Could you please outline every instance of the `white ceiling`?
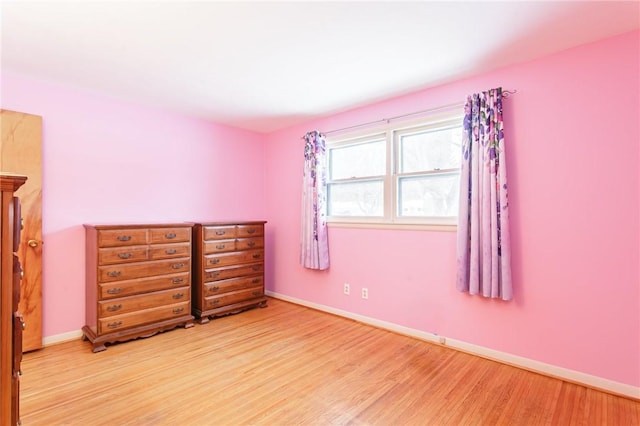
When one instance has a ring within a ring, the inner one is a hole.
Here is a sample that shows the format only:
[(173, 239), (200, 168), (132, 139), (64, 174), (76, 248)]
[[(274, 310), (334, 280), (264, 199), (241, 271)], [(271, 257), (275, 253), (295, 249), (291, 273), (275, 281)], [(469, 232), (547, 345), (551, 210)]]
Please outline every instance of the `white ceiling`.
[(116, 98), (169, 109), (260, 132), (268, 132), (314, 118), (529, 59), (640, 27), (640, 2), (634, 1), (430, 2), (345, 2), (137, 1), (0, 1), (2, 69), (106, 94)]

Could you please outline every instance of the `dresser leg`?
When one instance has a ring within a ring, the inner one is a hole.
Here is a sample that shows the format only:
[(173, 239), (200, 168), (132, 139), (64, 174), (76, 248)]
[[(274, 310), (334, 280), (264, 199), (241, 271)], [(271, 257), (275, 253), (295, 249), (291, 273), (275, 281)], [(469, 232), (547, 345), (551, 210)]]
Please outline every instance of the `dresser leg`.
[(92, 352), (95, 353), (107, 350), (105, 344), (94, 344), (93, 347)]

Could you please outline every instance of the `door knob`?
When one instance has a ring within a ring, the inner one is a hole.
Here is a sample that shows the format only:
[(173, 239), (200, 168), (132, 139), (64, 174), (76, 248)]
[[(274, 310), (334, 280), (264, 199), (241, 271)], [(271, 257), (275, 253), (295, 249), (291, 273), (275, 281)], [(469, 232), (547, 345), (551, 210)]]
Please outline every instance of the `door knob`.
[(33, 240), (33, 239), (28, 241), (28, 245), (31, 247), (37, 247), (39, 243), (37, 240)]

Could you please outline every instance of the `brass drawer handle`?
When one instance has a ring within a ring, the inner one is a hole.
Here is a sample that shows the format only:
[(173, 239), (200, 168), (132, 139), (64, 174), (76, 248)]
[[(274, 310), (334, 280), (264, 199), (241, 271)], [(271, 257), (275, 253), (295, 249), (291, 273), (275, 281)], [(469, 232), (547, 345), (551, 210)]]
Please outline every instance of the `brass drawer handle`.
[(180, 299), (184, 297), (184, 293), (177, 293), (172, 296), (173, 299)]
[(256, 244), (256, 242), (254, 241), (251, 241), (247, 242), (247, 245), (250, 247), (254, 247)]
[(107, 293), (110, 294), (118, 294), (122, 292), (123, 290), (123, 288), (118, 287), (116, 288), (112, 288), (107, 290)]
[(173, 313), (176, 314), (182, 313), (184, 310), (184, 308), (175, 308), (177, 309), (173, 309)]
[(219, 304), (220, 300), (218, 299), (214, 299), (209, 302), (211, 304), (209, 305), (215, 306)]
[(252, 269), (255, 271), (259, 271), (261, 268), (261, 266), (259, 265), (256, 265), (252, 266)]
[(253, 259), (259, 259), (261, 258), (261, 254), (257, 253), (252, 255)]
[(172, 264), (172, 268), (175, 269), (180, 269), (184, 267), (186, 265), (183, 263), (175, 263), (177, 264)]
[(173, 239), (176, 238), (176, 234), (174, 233), (167, 233), (166, 235), (165, 233), (165, 238), (169, 239)]
[(225, 248), (227, 246), (224, 244), (218, 244), (217, 246), (216, 244), (216, 249), (221, 250)]
[(260, 283), (260, 279), (258, 278), (254, 278), (252, 281), (253, 284), (257, 284)]
[(226, 233), (226, 231), (221, 230), (217, 230), (219, 231), (216, 231), (216, 235), (221, 236), (221, 235), (225, 235)]
[(184, 279), (182, 278), (174, 278), (172, 281), (173, 284), (180, 284), (184, 282)]
[(110, 277), (119, 277), (121, 275), (121, 271), (111, 271), (106, 274)]
[(122, 321), (115, 321), (117, 322), (108, 323), (107, 326), (109, 328), (117, 328), (121, 326), (122, 325)]
[(220, 261), (220, 259), (210, 259), (209, 263), (212, 264), (218, 264)]
[(218, 272), (209, 272), (207, 275), (208, 278), (218, 278), (220, 275), (220, 273)]
[(258, 297), (262, 295), (262, 292), (258, 291), (253, 291), (252, 294), (256, 297)]
[(218, 286), (212, 286), (214, 287), (210, 287), (210, 292), (216, 292), (221, 288)]
[(116, 305), (112, 305), (107, 307), (107, 311), (114, 312), (120, 310), (122, 307), (121, 303)]
[(257, 231), (254, 229), (248, 229), (247, 232), (249, 234), (253, 234)]
[(130, 253), (119, 253), (118, 256), (119, 258), (124, 259), (128, 259), (132, 257), (132, 254)]
[(127, 235), (120, 235), (122, 236), (118, 236), (117, 239), (122, 242), (126, 242), (131, 240), (131, 236)]
[(167, 254), (175, 254), (177, 252), (176, 249), (168, 249), (164, 252)]

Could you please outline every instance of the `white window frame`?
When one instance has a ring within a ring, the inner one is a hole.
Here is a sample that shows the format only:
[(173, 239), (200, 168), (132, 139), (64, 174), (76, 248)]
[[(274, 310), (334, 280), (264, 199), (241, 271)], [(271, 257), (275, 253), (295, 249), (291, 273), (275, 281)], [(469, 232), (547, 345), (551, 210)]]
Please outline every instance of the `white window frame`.
[[(398, 140), (399, 134), (409, 131), (436, 129), (462, 125), (464, 115), (461, 106), (457, 111), (434, 114), (409, 121), (398, 122), (396, 121), (363, 130), (340, 134), (335, 136), (331, 135), (326, 137), (328, 150), (353, 145), (371, 140), (381, 136), (385, 139), (386, 151), (386, 157), (385, 176), (375, 176), (383, 179), (383, 185), (384, 213), (382, 217), (350, 216), (327, 216), (327, 222), (330, 227), (401, 229), (419, 229), (445, 231), (456, 231), (457, 225), (457, 217), (405, 217), (397, 215), (397, 194), (399, 178), (403, 176), (420, 175), (424, 173), (415, 173), (399, 174), (398, 154), (399, 146)], [(374, 176), (363, 178), (353, 178), (348, 180), (355, 182), (368, 180)], [(447, 169), (436, 173), (450, 173), (455, 171)], [(330, 179), (329, 172), (328, 183), (335, 182)], [(326, 155), (328, 163), (331, 155)]]

